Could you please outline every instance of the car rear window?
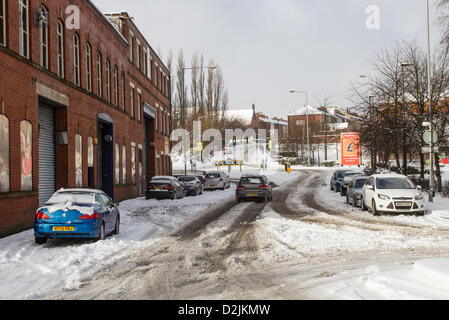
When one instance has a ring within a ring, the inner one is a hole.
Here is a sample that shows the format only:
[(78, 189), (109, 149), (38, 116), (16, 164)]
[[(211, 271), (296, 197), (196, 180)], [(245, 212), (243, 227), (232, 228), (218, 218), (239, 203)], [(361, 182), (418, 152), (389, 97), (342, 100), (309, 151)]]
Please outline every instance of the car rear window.
[(213, 173), (215, 174), (207, 174), (205, 178), (206, 179), (217, 179), (221, 177), (222, 176), (218, 173)]
[(263, 184), (266, 182), (260, 177), (246, 177), (241, 179), (240, 184), (244, 185), (255, 184)]
[(170, 185), (172, 183), (171, 180), (153, 180), (149, 183), (152, 185)]
[(51, 204), (68, 203), (68, 202), (80, 204), (94, 204), (95, 202), (95, 193), (87, 192), (56, 192), (47, 202), (47, 204)]

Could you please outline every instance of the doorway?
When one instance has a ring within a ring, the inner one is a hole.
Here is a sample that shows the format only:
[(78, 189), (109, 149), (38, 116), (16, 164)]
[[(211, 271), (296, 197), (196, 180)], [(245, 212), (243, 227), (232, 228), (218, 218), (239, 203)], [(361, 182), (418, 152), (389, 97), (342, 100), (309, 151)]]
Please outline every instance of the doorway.
[(98, 189), (102, 190), (112, 199), (114, 199), (114, 150), (113, 127), (113, 123), (107, 122), (103, 120), (99, 119), (98, 122), (98, 142), (97, 146), (98, 168)]

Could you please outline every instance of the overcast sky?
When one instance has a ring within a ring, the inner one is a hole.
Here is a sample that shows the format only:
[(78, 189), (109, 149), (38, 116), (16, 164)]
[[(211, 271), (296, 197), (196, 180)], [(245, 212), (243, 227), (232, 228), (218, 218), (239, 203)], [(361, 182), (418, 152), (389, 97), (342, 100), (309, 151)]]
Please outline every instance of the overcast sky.
[[(330, 97), (334, 104), (344, 108), (351, 106), (346, 98), (352, 81), (358, 81), (359, 75), (371, 73), (369, 61), (380, 48), (389, 48), (397, 41), (414, 40), (425, 46), (425, 0), (231, 0), (92, 0), (104, 12), (127, 11), (155, 50), (160, 48), (164, 61), (170, 49), (176, 52), (182, 48), (188, 62), (195, 51), (205, 54), (206, 59), (214, 58), (223, 70), (226, 86), (229, 91), (231, 109), (249, 108), (255, 102), (257, 110), (272, 116), (286, 116), (306, 103), (303, 95), (288, 95), (289, 90), (309, 91), (311, 105), (318, 105), (325, 95)], [(370, 30), (365, 26), (369, 14), (365, 12), (370, 4), (380, 8), (380, 29)], [(433, 24), (432, 29), (433, 43), (439, 41), (439, 29)], [(432, 7), (432, 19), (436, 19), (436, 10)], [(437, 1), (431, 0), (432, 5)]]

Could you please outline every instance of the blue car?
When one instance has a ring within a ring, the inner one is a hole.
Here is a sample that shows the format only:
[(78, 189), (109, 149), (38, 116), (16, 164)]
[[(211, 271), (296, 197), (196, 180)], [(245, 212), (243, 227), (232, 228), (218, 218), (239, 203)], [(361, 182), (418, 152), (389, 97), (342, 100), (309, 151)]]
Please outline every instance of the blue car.
[(104, 240), (106, 236), (112, 233), (119, 234), (120, 228), (120, 213), (118, 209), (118, 205), (102, 191), (85, 189), (62, 189), (54, 194), (45, 205), (37, 210), (34, 224), (35, 240), (36, 244), (44, 244), (50, 239), (58, 238), (75, 239), (82, 238)]
[(333, 175), (331, 179), (330, 185), (330, 189), (333, 191), (337, 192), (341, 192), (341, 188), (343, 180), (344, 180), (345, 174), (348, 170), (336, 170)]

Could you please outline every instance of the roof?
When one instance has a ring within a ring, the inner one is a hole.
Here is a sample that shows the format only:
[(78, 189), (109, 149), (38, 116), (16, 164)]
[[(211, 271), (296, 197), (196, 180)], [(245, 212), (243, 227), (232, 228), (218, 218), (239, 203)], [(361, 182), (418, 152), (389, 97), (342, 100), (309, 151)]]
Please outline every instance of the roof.
[(289, 115), (290, 116), (307, 115), (320, 115), (324, 114), (324, 113), (316, 108), (309, 105), (301, 108)]
[(103, 191), (102, 190), (94, 189), (85, 189), (81, 188), (65, 189), (63, 188), (57, 191), (58, 192), (78, 192), (95, 193), (103, 193)]

